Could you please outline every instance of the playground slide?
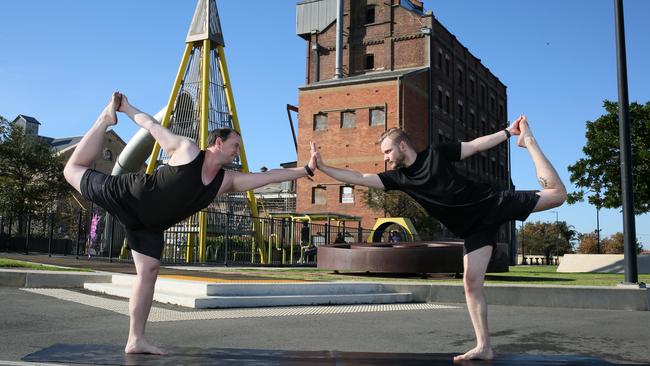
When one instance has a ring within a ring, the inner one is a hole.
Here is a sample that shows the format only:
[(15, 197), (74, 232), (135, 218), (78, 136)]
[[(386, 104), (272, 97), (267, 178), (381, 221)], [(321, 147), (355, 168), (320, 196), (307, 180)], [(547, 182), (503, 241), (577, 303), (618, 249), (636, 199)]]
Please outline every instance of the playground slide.
[[(155, 140), (147, 130), (142, 128), (134, 134), (118, 157), (115, 165), (111, 173), (113, 175), (117, 175), (132, 172), (136, 172), (140, 170), (148, 157), (150, 156)], [(160, 123), (167, 108), (163, 107), (159, 112), (154, 115), (154, 119)]]

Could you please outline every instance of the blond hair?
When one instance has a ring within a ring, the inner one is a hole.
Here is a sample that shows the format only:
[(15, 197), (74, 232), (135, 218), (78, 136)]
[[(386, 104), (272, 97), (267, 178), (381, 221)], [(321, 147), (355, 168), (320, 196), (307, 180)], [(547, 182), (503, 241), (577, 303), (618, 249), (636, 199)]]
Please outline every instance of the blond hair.
[(403, 140), (407, 146), (414, 149), (413, 145), (410, 138), (406, 132), (400, 128), (391, 128), (387, 130), (379, 137), (378, 142), (380, 144), (387, 139), (391, 139), (395, 145), (399, 145)]

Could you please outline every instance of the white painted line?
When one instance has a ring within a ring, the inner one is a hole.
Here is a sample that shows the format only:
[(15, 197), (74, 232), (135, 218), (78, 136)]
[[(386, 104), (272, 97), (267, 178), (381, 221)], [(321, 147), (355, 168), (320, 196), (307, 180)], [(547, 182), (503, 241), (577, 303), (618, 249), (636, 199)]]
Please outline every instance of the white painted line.
[(30, 362), (14, 361), (4, 361), (0, 360), (0, 365), (5, 366), (60, 366), (63, 364), (59, 363), (55, 364), (49, 363), (34, 363)]
[[(155, 322), (198, 320), (225, 319), (313, 315), (360, 313), (398, 311), (457, 309), (461, 307), (456, 306), (426, 303), (402, 303), (396, 304), (341, 305), (274, 307), (258, 308), (224, 309), (190, 311), (184, 312), (152, 306), (148, 321)], [(54, 289), (24, 288), (20, 290), (43, 295), (115, 312), (123, 315), (128, 316), (128, 301), (110, 299), (98, 296), (94, 296), (64, 289)]]

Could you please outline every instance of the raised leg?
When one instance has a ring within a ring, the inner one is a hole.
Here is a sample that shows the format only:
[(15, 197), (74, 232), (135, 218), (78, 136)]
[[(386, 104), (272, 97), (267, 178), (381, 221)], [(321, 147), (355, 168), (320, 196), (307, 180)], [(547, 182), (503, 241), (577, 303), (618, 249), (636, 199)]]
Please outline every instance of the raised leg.
[(94, 161), (100, 153), (103, 143), (106, 130), (108, 127), (117, 123), (117, 117), (116, 112), (119, 107), (121, 99), (121, 93), (114, 92), (108, 104), (87, 133), (83, 137), (68, 160), (64, 169), (64, 175), (67, 181), (78, 191), (80, 191), (80, 181), (85, 171), (92, 166)]
[(494, 353), (491, 347), (488, 331), (487, 310), (487, 306), (484, 289), (484, 281), (487, 268), (493, 250), (491, 245), (487, 245), (464, 255), (464, 288), (467, 305), (471, 321), (474, 329), (476, 340), (476, 347), (462, 355), (454, 356), (454, 362), (473, 359), (489, 360), (494, 358)]
[(531, 156), (535, 167), (538, 181), (543, 189), (538, 193), (540, 198), (533, 211), (541, 211), (562, 205), (567, 200), (567, 191), (557, 172), (550, 162), (545, 156), (533, 135), (528, 124), (525, 115), (519, 124), (520, 133), (517, 144), (521, 147), (526, 148)]
[(144, 337), (146, 322), (149, 315), (152, 304), (155, 284), (160, 266), (160, 261), (132, 250), (132, 255), (136, 268), (137, 278), (132, 290), (132, 294), (129, 303), (130, 324), (129, 335), (125, 349), (125, 353), (144, 353), (166, 355), (166, 352), (148, 343)]

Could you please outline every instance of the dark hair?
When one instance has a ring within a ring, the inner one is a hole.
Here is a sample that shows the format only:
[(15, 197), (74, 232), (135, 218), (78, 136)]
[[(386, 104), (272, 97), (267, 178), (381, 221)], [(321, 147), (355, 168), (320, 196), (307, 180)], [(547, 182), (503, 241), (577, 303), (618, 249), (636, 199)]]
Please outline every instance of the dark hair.
[(378, 141), (380, 144), (386, 139), (391, 139), (396, 146), (403, 141), (411, 148), (415, 148), (411, 141), (409, 136), (407, 135), (405, 131), (399, 128), (390, 128), (381, 135)]
[(242, 136), (237, 131), (231, 128), (222, 128), (211, 131), (210, 133), (209, 133), (207, 141), (207, 146), (209, 147), (215, 144), (217, 138), (221, 138), (223, 140), (221, 141), (226, 141), (231, 134), (232, 133), (234, 133), (240, 136)]

